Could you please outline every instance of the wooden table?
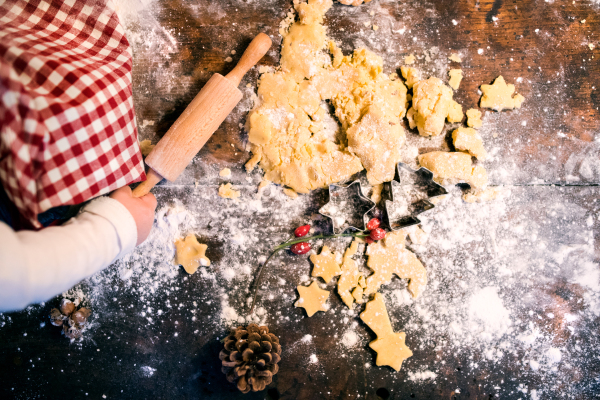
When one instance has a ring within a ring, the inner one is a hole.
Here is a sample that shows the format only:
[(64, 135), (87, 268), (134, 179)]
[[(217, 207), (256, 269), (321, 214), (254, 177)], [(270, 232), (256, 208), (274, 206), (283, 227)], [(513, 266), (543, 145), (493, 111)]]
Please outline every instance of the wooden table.
[[(384, 57), (386, 72), (395, 72), (406, 55), (416, 54), (418, 68), (445, 80), (451, 53), (460, 52), (465, 77), (455, 97), (466, 109), (478, 106), (478, 87), (501, 74), (527, 98), (521, 111), (497, 113), (486, 111), (481, 135), (494, 157), (487, 165), (491, 183), (512, 189), (504, 211), (478, 220), (470, 233), (481, 240), (456, 244), (443, 254), (436, 246), (414, 249), (429, 270), (430, 281), (419, 307), (426, 307), (436, 298), (461, 299), (473, 285), (499, 284), (513, 316), (514, 335), (535, 326), (549, 343), (562, 349), (562, 360), (553, 372), (535, 373), (527, 363), (534, 351), (518, 344), (496, 361), (486, 360), (485, 350), (500, 348), (500, 341), (489, 344), (489, 348), (456, 348), (451, 333), (437, 333), (444, 325), (444, 320), (426, 321), (413, 306), (388, 308), (395, 328), (406, 330), (414, 356), (405, 362), (400, 372), (374, 366), (375, 355), (366, 345), (375, 335), (354, 316), (343, 322), (343, 305), (336, 295), (329, 296), (332, 312), (306, 318), (302, 310), (293, 307), (296, 286), (311, 269), (306, 258), (282, 254), (265, 277), (265, 293), (273, 293), (275, 298), (261, 297), (270, 329), (280, 336), (284, 351), (280, 371), (266, 392), (242, 395), (221, 375), (218, 357), (226, 327), (220, 320), (222, 293), (229, 293), (229, 305), (242, 312), (252, 276), (225, 281), (221, 272), (235, 262), (256, 268), (257, 260), (326, 202), (326, 191), (319, 190), (292, 203), (278, 194), (263, 200), (263, 212), (250, 204), (261, 176), (256, 172), (248, 178), (242, 167), (248, 158), (246, 133), (242, 129), (259, 73), (254, 69), (241, 84), (246, 96), (178, 181), (155, 189), (160, 208), (178, 198), (188, 210), (198, 213), (196, 230), (208, 244), (215, 278), (178, 272), (175, 277), (162, 279), (151, 295), (143, 278), (120, 279), (119, 268), (130, 267), (136, 260), (123, 261), (81, 285), (92, 301), (93, 325), (80, 344), (70, 344), (45, 318), (56, 299), (18, 313), (0, 314), (0, 398), (76, 398), (327, 399), (532, 398), (531, 388), (542, 398), (590, 399), (600, 394), (600, 353), (597, 336), (600, 322), (585, 282), (574, 282), (573, 276), (584, 261), (598, 268), (600, 155), (598, 142), (600, 95), (600, 5), (589, 1), (458, 0), (454, 1), (375, 1), (357, 8), (335, 5), (325, 18), (329, 33), (346, 53), (363, 44)], [(158, 140), (212, 74), (229, 72), (253, 36), (260, 31), (270, 34), (276, 43), (262, 64), (276, 66), (280, 47), (279, 24), (290, 7), (290, 1), (194, 1), (165, 0), (154, 2), (127, 26), (134, 53), (134, 98), (141, 139)], [(232, 183), (242, 189), (243, 204), (233, 204), (215, 196), (223, 166), (233, 169)], [(439, 214), (451, 212), (466, 221), (478, 212), (475, 206), (453, 202), (439, 207)], [(355, 320), (360, 344), (351, 350), (340, 346), (341, 336)], [(437, 371), (435, 382), (407, 380), (407, 373), (427, 368)], [(238, 231), (258, 237), (243, 249), (228, 236)], [(425, 152), (441, 143), (426, 142), (409, 132), (409, 142)], [(460, 261), (475, 253), (477, 274), (467, 274)], [(432, 243), (449, 234), (435, 221)], [(164, 259), (138, 267), (153, 275)], [(570, 252), (560, 261), (556, 258), (560, 247), (583, 249)], [(385, 290), (403, 289), (404, 283), (396, 279)], [(513, 228), (535, 229), (535, 238)], [(326, 220), (314, 220), (318, 229), (327, 229)], [(568, 323), (566, 314), (580, 316), (577, 323)], [(367, 20), (379, 26), (377, 32), (364, 26)], [(499, 265), (509, 266), (511, 274), (500, 274)], [(320, 362), (310, 365), (310, 354), (315, 354)], [(341, 251), (347, 242), (331, 243)], [(308, 344), (300, 339), (311, 334)]]

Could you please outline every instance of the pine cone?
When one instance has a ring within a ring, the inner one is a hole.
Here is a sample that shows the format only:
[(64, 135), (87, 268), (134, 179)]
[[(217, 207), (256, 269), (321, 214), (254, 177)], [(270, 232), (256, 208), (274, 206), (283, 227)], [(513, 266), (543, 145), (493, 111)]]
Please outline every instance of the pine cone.
[(266, 386), (272, 382), (272, 377), (280, 370), (277, 364), (281, 359), (281, 348), (278, 337), (268, 331), (268, 327), (250, 324), (246, 327), (241, 326), (232, 330), (231, 334), (224, 339), (224, 349), (220, 352), (219, 357), (222, 361), (222, 370), (228, 381), (233, 383), (237, 381), (237, 387), (241, 392), (258, 391), (264, 390)]

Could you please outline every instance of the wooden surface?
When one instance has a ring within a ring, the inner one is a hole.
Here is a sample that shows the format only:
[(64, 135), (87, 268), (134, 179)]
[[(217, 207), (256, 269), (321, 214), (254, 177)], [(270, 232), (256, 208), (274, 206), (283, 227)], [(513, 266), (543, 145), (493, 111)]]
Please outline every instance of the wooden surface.
[[(465, 109), (477, 106), (479, 84), (491, 82), (499, 73), (514, 84), (526, 100), (521, 111), (497, 113), (486, 111), (481, 135), (494, 158), (486, 164), (492, 183), (511, 187), (511, 199), (501, 220), (482, 220), (472, 228), (481, 242), (459, 244), (442, 258), (435, 247), (416, 253), (429, 270), (432, 284), (425, 290), (424, 299), (461, 297), (461, 282), (484, 285), (487, 277), (471, 278), (462, 270), (449, 270), (446, 264), (457, 265), (468, 254), (483, 248), (479, 263), (499, 263), (516, 268), (512, 275), (502, 277), (507, 298), (516, 305), (517, 331), (533, 324), (566, 351), (557, 371), (535, 375), (524, 362), (530, 351), (517, 346), (497, 362), (487, 361), (481, 348), (455, 350), (446, 336), (432, 334), (442, 326), (421, 319), (413, 308), (389, 309), (394, 327), (407, 327), (407, 344), (415, 352), (398, 373), (373, 366), (376, 358), (366, 345), (374, 336), (359, 320), (356, 330), (362, 343), (352, 351), (338, 345), (347, 326), (331, 313), (307, 319), (301, 309), (293, 308), (296, 284), (310, 269), (308, 261), (285, 253), (264, 280), (268, 292), (288, 295), (260, 303), (269, 311), (268, 327), (280, 337), (284, 352), (280, 371), (266, 392), (241, 395), (224, 379), (217, 360), (225, 327), (215, 316), (220, 313), (219, 290), (230, 292), (230, 304), (242, 311), (251, 277), (230, 283), (181, 272), (147, 299), (140, 276), (124, 283), (115, 266), (82, 285), (94, 300), (94, 324), (81, 344), (70, 344), (45, 318), (56, 299), (21, 312), (0, 315), (0, 398), (172, 399), (448, 399), (531, 398), (531, 388), (544, 389), (543, 398), (597, 399), (600, 389), (599, 317), (587, 312), (575, 331), (568, 330), (564, 315), (586, 311), (584, 288), (564, 277), (579, 266), (579, 260), (568, 258), (559, 264), (551, 257), (554, 248), (570, 245), (592, 245), (592, 261), (597, 268), (600, 255), (599, 196), (600, 66), (600, 5), (587, 1), (425, 1), (373, 2), (357, 8), (335, 5), (325, 18), (329, 34), (347, 52), (363, 44), (384, 57), (387, 72), (393, 72), (411, 52), (419, 58), (416, 66), (443, 79), (449, 66), (446, 57), (460, 51), (465, 78), (455, 96)], [(277, 65), (280, 41), (278, 26), (290, 7), (290, 1), (198, 1), (164, 0), (153, 3), (130, 28), (134, 53), (134, 99), (141, 139), (160, 139), (214, 72), (227, 75), (257, 32), (269, 33), (275, 43), (262, 64)], [(207, 254), (218, 274), (230, 263), (244, 262), (255, 268), (257, 260), (326, 202), (326, 191), (318, 191), (290, 206), (282, 196), (264, 200), (264, 211), (252, 209), (247, 201), (237, 207), (216, 197), (219, 169), (232, 168), (232, 182), (242, 189), (242, 199), (252, 199), (260, 177), (256, 172), (248, 183), (242, 167), (249, 157), (243, 126), (258, 74), (254, 68), (242, 82), (244, 98), (175, 184), (155, 188), (160, 207), (177, 199), (201, 216), (197, 225), (209, 247)], [(236, 227), (264, 227), (264, 231), (253, 229), (259, 240), (243, 252), (222, 238)], [(434, 383), (408, 381), (406, 372), (425, 368), (439, 371)], [(536, 226), (537, 242), (521, 238), (507, 227), (525, 223)], [(476, 209), (464, 203), (439, 209), (467, 217)], [(436, 146), (411, 135), (408, 140), (424, 152)], [(510, 254), (493, 255), (496, 244), (515, 243)], [(529, 316), (556, 313), (562, 317), (549, 324)], [(518, 265), (541, 264), (537, 273), (520, 273)], [(148, 322), (149, 305), (166, 313)], [(341, 312), (344, 306), (336, 295), (329, 298), (333, 309)], [(301, 337), (312, 335), (312, 346), (302, 346)], [(365, 20), (379, 25), (378, 32), (364, 27)], [(314, 352), (321, 362), (312, 366), (308, 361)], [(140, 367), (149, 366), (157, 370), (148, 376)], [(402, 288), (404, 284), (396, 279), (389, 289)], [(148, 263), (148, 273), (153, 274), (157, 264)], [(340, 251), (346, 242), (334, 243)]]

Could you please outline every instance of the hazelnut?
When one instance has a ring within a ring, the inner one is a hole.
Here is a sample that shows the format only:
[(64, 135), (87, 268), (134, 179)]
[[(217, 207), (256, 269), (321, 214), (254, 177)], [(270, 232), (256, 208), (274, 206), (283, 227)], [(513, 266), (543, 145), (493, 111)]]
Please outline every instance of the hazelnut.
[(78, 326), (76, 325), (82, 326), (86, 323), (87, 319), (83, 312), (80, 311), (82, 310), (78, 310), (73, 313), (70, 317), (70, 318), (73, 322), (74, 323), (70, 325), (73, 325)]
[(75, 307), (74, 303), (67, 299), (62, 299), (59, 308), (60, 308), (60, 312), (66, 316), (70, 315), (74, 310), (75, 312)]
[(56, 308), (53, 308), (50, 313), (50, 317), (52, 325), (57, 326), (62, 326), (64, 317), (62, 313)]

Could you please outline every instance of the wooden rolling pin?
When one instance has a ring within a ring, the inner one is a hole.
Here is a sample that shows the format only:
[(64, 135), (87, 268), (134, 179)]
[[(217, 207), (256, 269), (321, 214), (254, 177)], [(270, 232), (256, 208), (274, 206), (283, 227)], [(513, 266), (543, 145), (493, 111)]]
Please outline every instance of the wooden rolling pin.
[(241, 91), (237, 88), (246, 72), (251, 68), (264, 56), (271, 46), (271, 40), (265, 33), (260, 33), (252, 41), (233, 70), (224, 77), (218, 73), (214, 74), (202, 89), (145, 159), (145, 163), (150, 167), (147, 173), (147, 180), (138, 185), (133, 191), (134, 197), (140, 197), (146, 195), (158, 183), (164, 178), (173, 182), (184, 170), (194, 157), (243, 97)]

